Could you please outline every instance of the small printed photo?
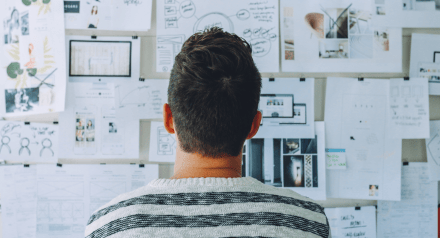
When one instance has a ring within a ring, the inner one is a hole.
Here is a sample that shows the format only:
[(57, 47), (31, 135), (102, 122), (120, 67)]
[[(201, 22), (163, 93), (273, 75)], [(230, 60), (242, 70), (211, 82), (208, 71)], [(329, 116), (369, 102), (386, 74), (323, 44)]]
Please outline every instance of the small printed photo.
[(29, 13), (28, 11), (21, 13), (21, 31), (22, 35), (29, 35)]
[(375, 50), (381, 52), (388, 52), (390, 48), (389, 41), (389, 34), (387, 30), (376, 30), (375, 29), (374, 34)]
[(93, 118), (86, 118), (86, 123), (87, 121), (86, 128), (88, 130), (94, 130), (95, 128), (95, 119)]
[(85, 128), (84, 124), (85, 124), (84, 120), (80, 118), (76, 118), (76, 127), (75, 140), (78, 142), (84, 141), (84, 128)]
[(328, 39), (334, 39), (338, 38), (339, 39), (348, 38), (348, 5), (347, 8), (331, 8), (323, 9), (324, 13), (324, 30), (325, 38)]
[(316, 135), (314, 139), (301, 139), (301, 154), (317, 154), (317, 137)]
[(285, 56), (285, 60), (294, 60), (294, 31), (293, 9), (292, 7), (291, 7), (284, 7), (284, 17), (283, 21), (284, 31), (284, 40)]
[(350, 36), (350, 58), (359, 58), (357, 59), (373, 58), (373, 43), (374, 45), (373, 39), (373, 35), (354, 35)]
[(376, 15), (386, 15), (385, 7), (383, 6), (376, 6)]
[(112, 122), (109, 122), (109, 133), (117, 133), (117, 128), (116, 123)]
[(410, 10), (423, 11), (431, 11), (440, 10), (440, 1), (438, 0), (402, 0), (402, 9), (405, 10), (412, 11)]
[(6, 113), (10, 113), (23, 112), (32, 111), (35, 107), (39, 105), (39, 86), (34, 88), (11, 89), (5, 89), (5, 95)]
[(98, 6), (97, 5), (93, 5), (91, 8), (90, 14), (88, 19), (87, 28), (95, 29), (98, 28), (99, 20), (98, 10)]
[(94, 142), (95, 140), (95, 119), (93, 118), (86, 118), (86, 124), (85, 137), (87, 142)]
[(322, 13), (311, 12), (311, 13), (306, 14), (305, 18), (305, 22), (307, 27), (310, 31), (310, 38), (315, 37), (319, 39), (324, 39), (324, 14)]
[(285, 105), (283, 103), (283, 99), (267, 99), (267, 105), (270, 106), (281, 106)]
[(373, 33), (370, 26), (372, 18), (372, 15), (370, 11), (361, 9), (350, 8), (349, 13), (350, 20), (349, 24), (350, 34), (371, 34)]
[(19, 41), (19, 37), (22, 33), (22, 29), (20, 27), (20, 14), (18, 10), (14, 7), (11, 11), (6, 14), (7, 18), (3, 19), (4, 31), (4, 42), (5, 44), (9, 44), (18, 43)]
[(324, 59), (335, 58), (349, 58), (349, 44), (348, 40), (321, 40), (319, 43), (319, 57)]
[(378, 196), (379, 194), (379, 186), (377, 185), (369, 185), (369, 196)]
[(299, 155), (300, 149), (300, 139), (283, 139), (283, 154), (287, 154), (292, 155), (298, 153)]
[(283, 156), (283, 175), (284, 187), (305, 187), (304, 178), (304, 156), (300, 155), (296, 155), (298, 156)]

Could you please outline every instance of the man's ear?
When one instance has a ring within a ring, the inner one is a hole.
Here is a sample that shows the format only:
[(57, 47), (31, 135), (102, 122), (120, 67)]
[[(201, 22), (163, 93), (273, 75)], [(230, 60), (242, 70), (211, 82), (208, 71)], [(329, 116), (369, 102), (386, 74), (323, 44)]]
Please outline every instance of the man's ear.
[(173, 118), (171, 110), (169, 106), (169, 104), (165, 103), (163, 107), (163, 114), (164, 126), (167, 132), (171, 134), (174, 134), (175, 132), (174, 127)]
[(260, 111), (257, 111), (257, 112), (253, 120), (252, 125), (250, 132), (247, 137), (246, 139), (250, 139), (254, 137), (257, 133), (259, 129), (262, 118), (262, 115)]

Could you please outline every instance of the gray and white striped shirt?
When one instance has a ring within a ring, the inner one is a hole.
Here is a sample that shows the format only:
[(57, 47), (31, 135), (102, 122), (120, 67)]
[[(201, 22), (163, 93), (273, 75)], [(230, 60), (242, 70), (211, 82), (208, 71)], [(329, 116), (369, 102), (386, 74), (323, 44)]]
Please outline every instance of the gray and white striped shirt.
[(140, 189), (121, 195), (96, 211), (90, 218), (86, 229), (85, 237), (90, 238), (149, 237), (290, 237), (330, 237), (330, 228), (323, 208), (312, 200), (287, 189), (276, 188), (262, 183), (251, 177), (243, 178), (197, 178), (175, 179), (156, 179)]

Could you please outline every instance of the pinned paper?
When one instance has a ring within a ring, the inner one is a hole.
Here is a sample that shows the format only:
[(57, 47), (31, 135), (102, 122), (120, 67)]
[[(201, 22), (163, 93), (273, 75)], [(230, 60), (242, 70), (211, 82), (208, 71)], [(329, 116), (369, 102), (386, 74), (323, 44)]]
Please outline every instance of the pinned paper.
[(345, 149), (330, 149), (326, 148), (326, 153), (327, 169), (346, 169), (346, 162)]

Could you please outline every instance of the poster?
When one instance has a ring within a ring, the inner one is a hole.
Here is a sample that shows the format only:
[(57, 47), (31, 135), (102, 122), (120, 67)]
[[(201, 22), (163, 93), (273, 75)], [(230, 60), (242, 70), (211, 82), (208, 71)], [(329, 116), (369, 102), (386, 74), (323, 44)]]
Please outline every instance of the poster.
[(440, 35), (430, 34), (421, 34), (413, 33), (411, 41), (410, 68), (410, 77), (421, 77), (429, 79), (429, 95), (440, 95)]
[(66, 29), (106, 30), (125, 31), (148, 31), (151, 25), (152, 9), (152, 0), (79, 0), (73, 1), (69, 0), (64, 2), (64, 16)]
[(65, 112), (59, 114), (60, 132), (60, 158), (94, 159), (103, 158), (109, 159), (120, 158), (126, 158), (139, 159), (139, 136), (140, 130), (139, 119), (133, 118), (121, 118), (116, 115), (115, 101), (114, 84), (110, 83), (69, 83), (67, 94), (68, 100)]
[(173, 0), (157, 1), (156, 22), (157, 20), (156, 69), (157, 72), (170, 72), (173, 66), (175, 56), (180, 52), (182, 45), (190, 36), (199, 31), (216, 26), (221, 28), (225, 31), (236, 34), (246, 40), (252, 47), (254, 61), (260, 72), (279, 72), (279, 47), (278, 0), (272, 0), (263, 1), (255, 0), (244, 0), (240, 1), (230, 0), (217, 1), (187, 0), (179, 1)]
[(243, 159), (244, 165), (242, 171), (243, 175), (250, 176), (268, 185), (290, 189), (304, 196), (317, 200), (326, 200), (325, 153), (325, 148), (324, 144), (325, 138), (324, 122), (315, 122), (315, 137), (311, 138), (299, 138), (295, 137), (283, 138), (269, 138), (259, 139), (257, 138), (248, 140), (243, 151)]
[(346, 150), (346, 170), (327, 170), (327, 197), (334, 198), (342, 198), (376, 200), (389, 200), (400, 201), (400, 190), (402, 140), (391, 137), (389, 109), (390, 80), (378, 79), (366, 79), (362, 81), (352, 78), (328, 78), (327, 83), (325, 103), (326, 148), (338, 148)]
[(64, 20), (62, 11), (63, 5), (62, 1), (46, 0), (4, 0), (0, 10), (0, 14), (3, 25), (2, 31), (3, 35), (1, 55), (0, 92), (0, 115), (7, 116), (20, 116), (63, 111), (65, 102), (66, 74), (64, 39)]
[(402, 72), (402, 30), (398, 28), (379, 27), (373, 26), (372, 0), (311, 0), (307, 1), (299, 0), (280, 0), (281, 53), (282, 71), (287, 72)]
[(395, 27), (414, 28), (440, 28), (440, 0), (374, 0), (374, 9), (373, 9), (375, 16), (374, 24), (381, 26)]
[(315, 133), (314, 122), (314, 78), (263, 78), (259, 105), (258, 109), (262, 114), (262, 120), (258, 131), (254, 138), (289, 138), (293, 136), (296, 138), (314, 138)]

